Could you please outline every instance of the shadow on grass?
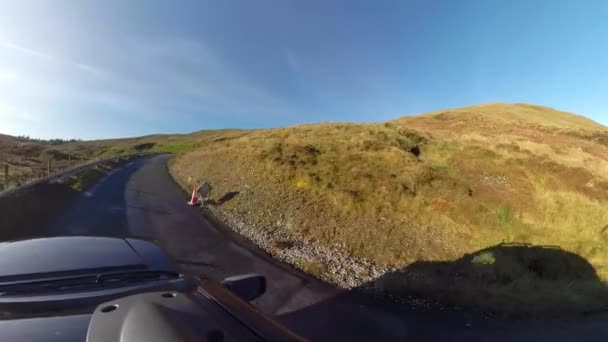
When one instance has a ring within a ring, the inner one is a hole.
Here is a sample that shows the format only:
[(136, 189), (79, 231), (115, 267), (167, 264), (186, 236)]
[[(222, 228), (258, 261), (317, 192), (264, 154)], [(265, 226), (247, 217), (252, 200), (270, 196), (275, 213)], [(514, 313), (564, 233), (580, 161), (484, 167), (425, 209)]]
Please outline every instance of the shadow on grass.
[[(580, 317), (585, 314), (598, 313), (608, 308), (608, 288), (599, 278), (591, 264), (584, 258), (556, 247), (519, 244), (500, 244), (464, 256), (458, 260), (447, 262), (416, 262), (400, 271), (387, 273), (377, 279), (352, 290), (341, 290), (326, 300), (281, 316), (281, 320), (296, 331), (313, 340), (375, 340), (390, 341), (413, 340), (466, 340), (470, 337), (489, 338), (501, 330), (492, 327), (505, 327), (504, 319), (535, 318)], [(552, 329), (544, 329), (537, 334), (549, 338), (555, 335)], [(513, 325), (511, 330), (499, 332), (515, 337), (520, 330)], [(398, 303), (385, 293), (408, 299)], [(472, 320), (478, 329), (470, 330)], [(496, 318), (487, 321), (487, 313)]]
[(226, 192), (222, 197), (217, 200), (210, 200), (205, 203), (207, 203), (211, 205), (221, 205), (229, 201), (239, 194), (239, 192)]
[(399, 272), (386, 274), (373, 283), (374, 288), (397, 295), (414, 295), (432, 299), (442, 303), (519, 316), (557, 316), (582, 314), (606, 310), (608, 306), (608, 287), (599, 279), (593, 266), (582, 257), (557, 247), (520, 244), (501, 244), (466, 255), (456, 261), (446, 262), (416, 262)]

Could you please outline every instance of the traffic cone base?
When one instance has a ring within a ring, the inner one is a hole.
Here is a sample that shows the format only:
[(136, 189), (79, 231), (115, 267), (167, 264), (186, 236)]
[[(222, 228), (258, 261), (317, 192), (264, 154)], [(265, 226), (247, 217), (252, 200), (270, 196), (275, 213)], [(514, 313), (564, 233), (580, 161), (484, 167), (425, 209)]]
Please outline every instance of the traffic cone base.
[(200, 203), (198, 203), (198, 198), (196, 194), (196, 188), (194, 188), (192, 194), (192, 196), (190, 202), (188, 202), (188, 205), (192, 206), (196, 206)]

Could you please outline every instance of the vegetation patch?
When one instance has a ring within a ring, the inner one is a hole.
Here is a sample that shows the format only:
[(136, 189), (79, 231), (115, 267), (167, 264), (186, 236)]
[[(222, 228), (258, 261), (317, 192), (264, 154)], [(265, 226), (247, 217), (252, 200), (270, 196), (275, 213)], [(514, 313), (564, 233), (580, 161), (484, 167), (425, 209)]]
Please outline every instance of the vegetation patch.
[(89, 188), (95, 183), (102, 177), (106, 174), (101, 168), (97, 167), (93, 167), (78, 173), (75, 177), (71, 179), (70, 184), (69, 182), (70, 187), (77, 191), (84, 191)]
[(488, 251), (485, 251), (485, 252), (478, 253), (480, 254), (474, 256), (471, 261), (473, 264), (482, 265), (490, 265), (494, 264), (496, 260), (493, 253)]
[(194, 143), (174, 143), (168, 142), (166, 143), (162, 143), (154, 145), (154, 147), (150, 149), (150, 151), (159, 152), (173, 153), (177, 154), (189, 152), (195, 149), (201, 145)]
[(511, 224), (512, 218), (512, 210), (509, 206), (503, 205), (498, 208), (497, 214), (497, 218), (500, 224), (507, 225)]
[(300, 268), (301, 268), (308, 273), (309, 273), (318, 277), (322, 277), (326, 270), (325, 266), (321, 263), (312, 261), (301, 261), (299, 264)]
[(84, 191), (90, 188), (112, 170), (131, 160), (138, 158), (134, 156), (129, 157), (124, 157), (106, 161), (97, 164), (91, 167), (86, 168), (69, 177), (67, 184), (73, 189), (80, 192)]

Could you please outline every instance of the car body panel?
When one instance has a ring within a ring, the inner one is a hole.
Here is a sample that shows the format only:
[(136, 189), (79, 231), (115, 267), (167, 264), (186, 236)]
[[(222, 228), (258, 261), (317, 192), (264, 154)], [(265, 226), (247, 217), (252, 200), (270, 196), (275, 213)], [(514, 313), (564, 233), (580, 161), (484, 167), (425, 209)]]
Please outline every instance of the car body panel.
[[(160, 247), (152, 242), (144, 240), (85, 236), (30, 239), (0, 244), (0, 312), (9, 312), (11, 317), (22, 317), (26, 315), (38, 315), (53, 312), (57, 313), (70, 312), (77, 308), (83, 312), (90, 311), (101, 302), (136, 293), (167, 290), (185, 291), (195, 286), (193, 280), (179, 274), (179, 269), (163, 251)], [(130, 275), (139, 272), (166, 272), (175, 275), (131, 283), (121, 282), (117, 283), (105, 282), (99, 277), (111, 276), (116, 273)], [(72, 283), (87, 278), (85, 285), (75, 290), (58, 285), (53, 288), (46, 285), (61, 282)], [(20, 292), (14, 289), (28, 289)]]
[(51, 342), (79, 341), (85, 341), (86, 339), (88, 326), (91, 316), (90, 314), (79, 314), (77, 315), (66, 315), (51, 317), (41, 317), (21, 319), (0, 320), (0, 341), (6, 341)]
[[(149, 249), (151, 243), (145, 241), (137, 242), (133, 241), (129, 242), (124, 239), (100, 237), (59, 237), (55, 238), (44, 238), (10, 242), (0, 244), (0, 283), (4, 283), (22, 279), (29, 279), (40, 278), (42, 274), (68, 273), (73, 271), (82, 272), (86, 270), (113, 268), (160, 268), (151, 262), (158, 261), (152, 256), (145, 258), (134, 249), (133, 244), (144, 249)], [(161, 267), (170, 267), (171, 261), (162, 254), (157, 254), (156, 259), (160, 259)], [(172, 266), (169, 270), (176, 270)]]
[(159, 247), (154, 243), (149, 241), (131, 238), (124, 239), (138, 255), (149, 270), (168, 271), (178, 271), (172, 260), (164, 253), (159, 253)]

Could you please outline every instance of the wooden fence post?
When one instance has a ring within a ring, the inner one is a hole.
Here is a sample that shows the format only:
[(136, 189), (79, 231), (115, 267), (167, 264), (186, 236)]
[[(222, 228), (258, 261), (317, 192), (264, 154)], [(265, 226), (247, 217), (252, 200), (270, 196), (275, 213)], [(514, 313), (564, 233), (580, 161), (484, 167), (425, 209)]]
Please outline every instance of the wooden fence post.
[(71, 168), (71, 155), (68, 155), (68, 168)]
[(4, 189), (8, 189), (9, 185), (9, 165), (7, 162), (4, 167), (4, 183), (3, 187)]
[(48, 178), (51, 174), (51, 158), (49, 157), (47, 161), (47, 176)]

